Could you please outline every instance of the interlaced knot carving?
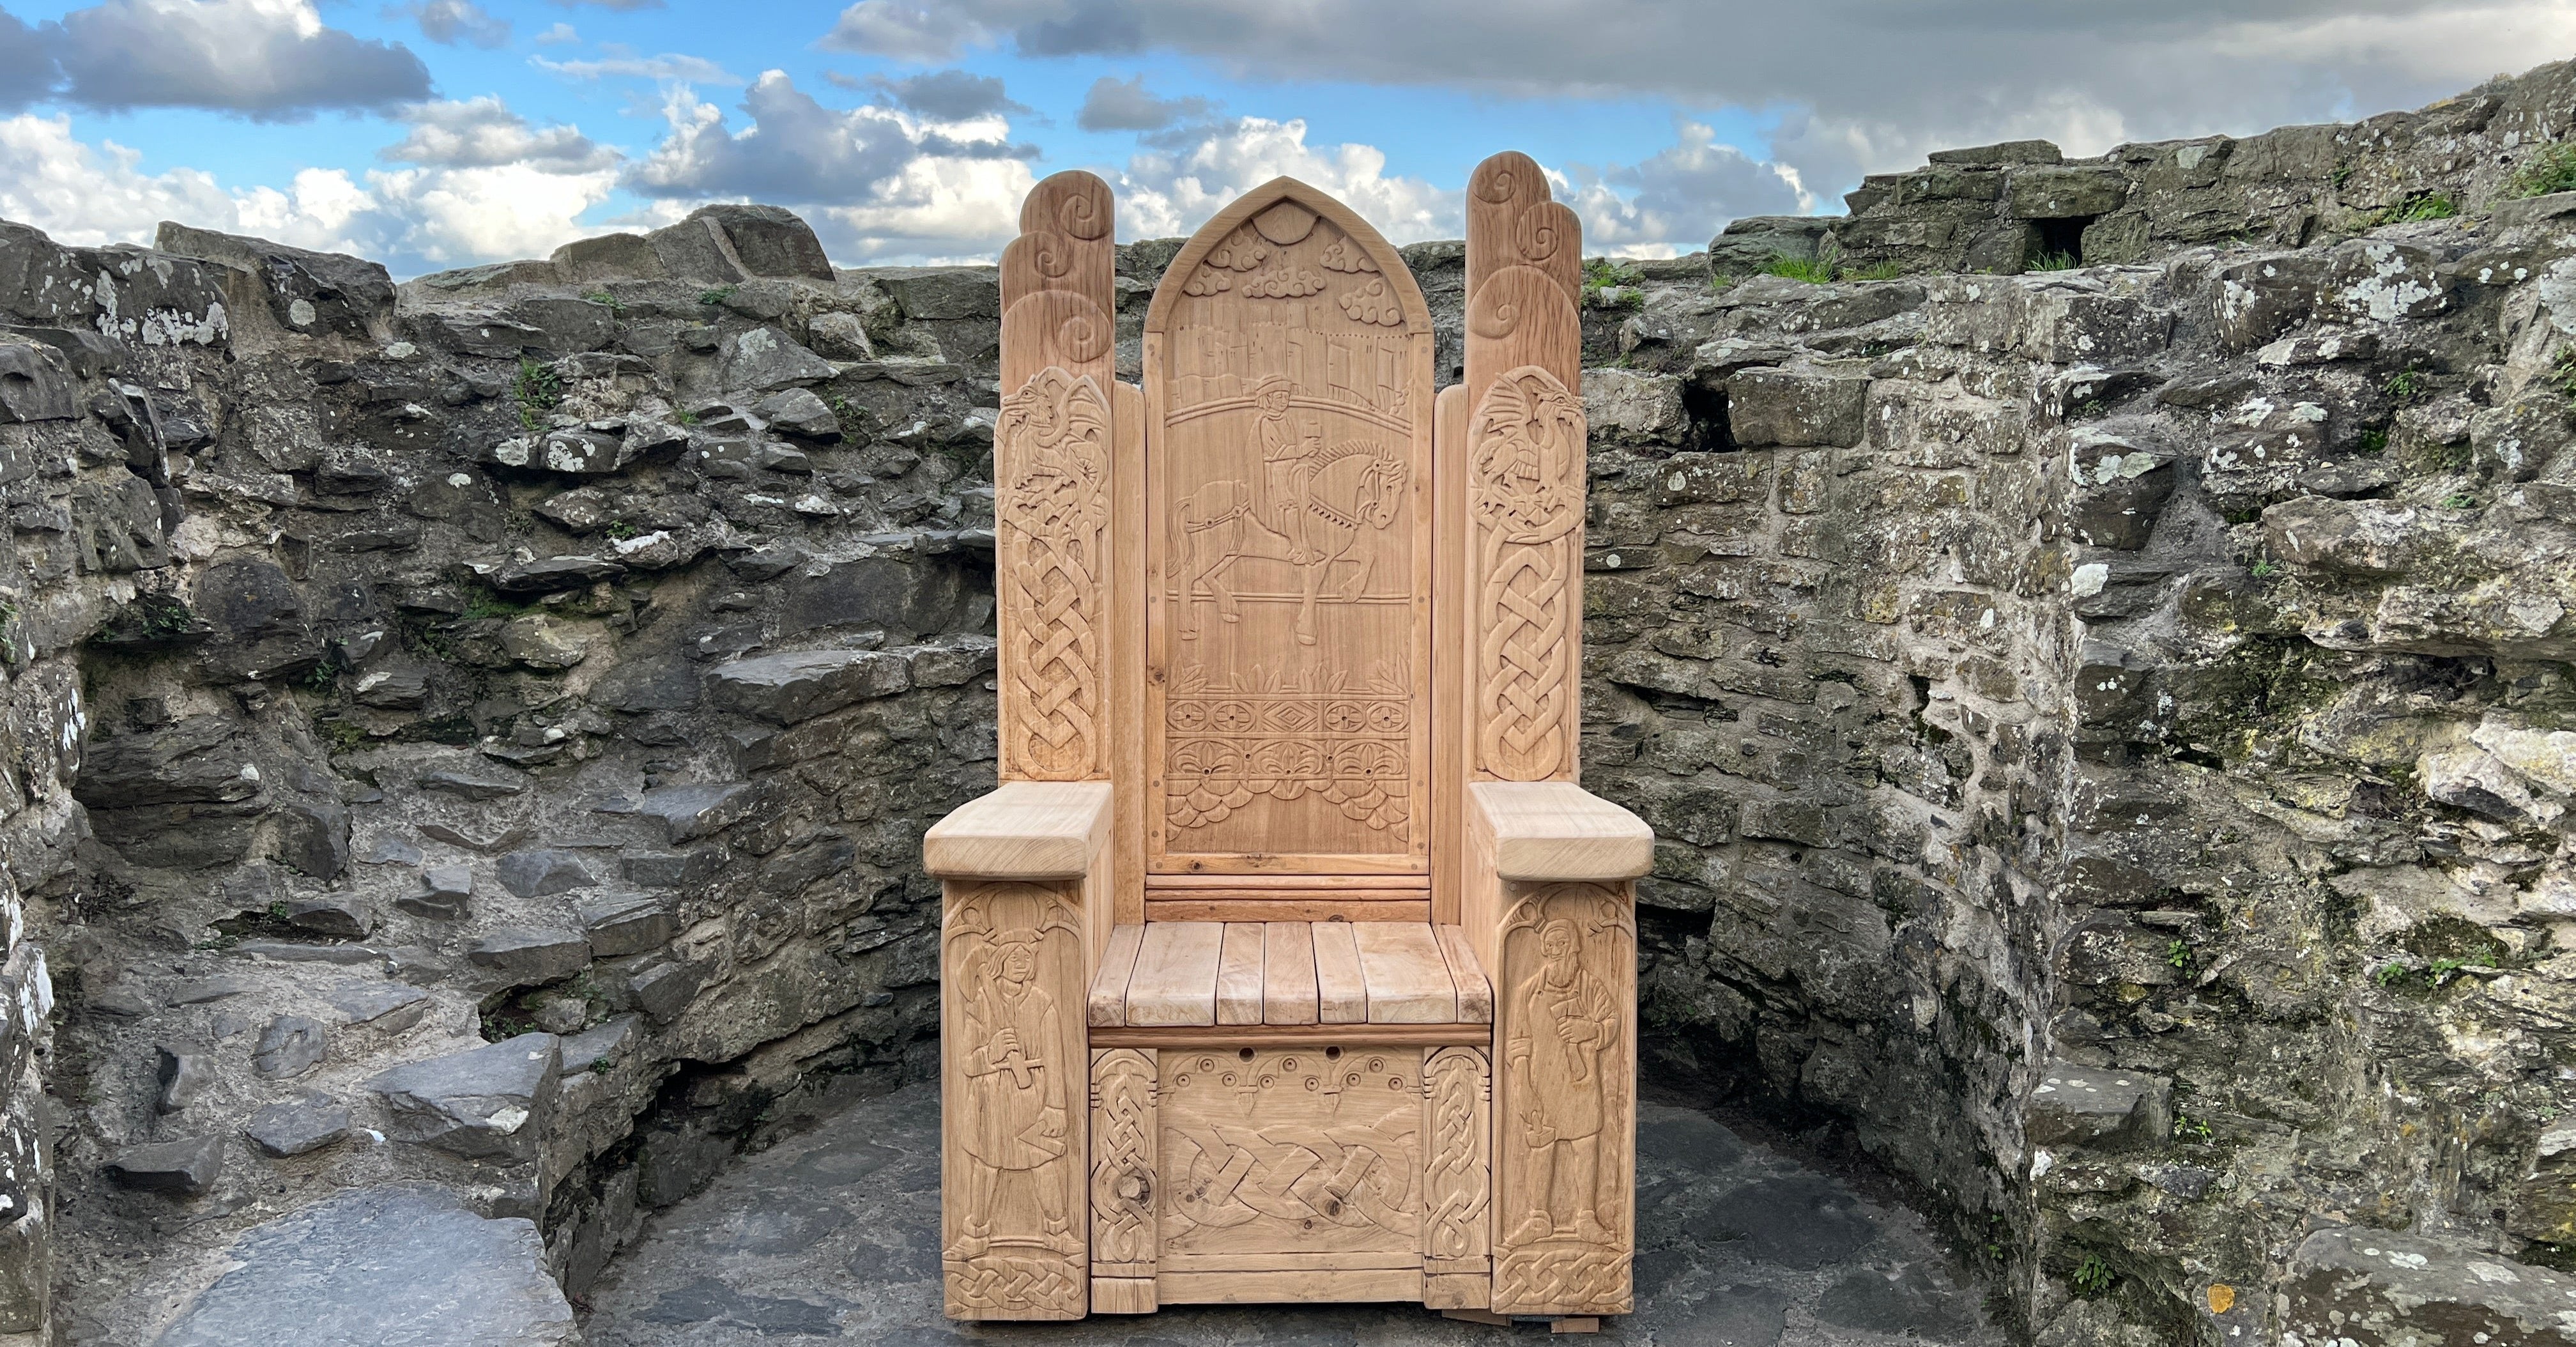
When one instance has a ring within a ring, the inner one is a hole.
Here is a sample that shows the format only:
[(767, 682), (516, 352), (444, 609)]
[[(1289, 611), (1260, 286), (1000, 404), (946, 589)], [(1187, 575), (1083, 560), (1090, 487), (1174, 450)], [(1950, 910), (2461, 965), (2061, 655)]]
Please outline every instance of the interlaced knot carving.
[(1573, 735), (1572, 604), (1569, 581), (1580, 561), (1581, 477), (1586, 430), (1581, 405), (1555, 376), (1534, 365), (1508, 371), (1491, 386), (1475, 415), (1471, 505), (1479, 535), (1478, 759), (1482, 770), (1503, 781), (1549, 780), (1571, 764)]
[(997, 434), (1008, 479), (998, 513), (1006, 640), (1015, 643), (1002, 660), (1014, 734), (1004, 746), (1006, 775), (1035, 780), (1089, 779), (1106, 761), (1101, 736), (1111, 413), (1107, 400), (1094, 380), (1050, 365), (1005, 399)]

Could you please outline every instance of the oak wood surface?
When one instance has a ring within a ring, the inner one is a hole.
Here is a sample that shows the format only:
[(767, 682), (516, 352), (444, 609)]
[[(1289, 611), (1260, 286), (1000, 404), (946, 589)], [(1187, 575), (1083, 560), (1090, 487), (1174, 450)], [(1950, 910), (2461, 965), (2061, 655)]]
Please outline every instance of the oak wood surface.
[(1215, 1025), (1216, 979), (1225, 928), (1223, 924), (1195, 922), (1147, 922), (1136, 968), (1128, 987), (1126, 1022), (1131, 1025)]
[(1426, 897), (1355, 899), (1343, 898), (1289, 898), (1263, 895), (1232, 897), (1148, 898), (1145, 907), (1148, 921), (1281, 921), (1428, 922), (1433, 907)]
[(1353, 922), (1318, 922), (1311, 925), (1322, 1024), (1364, 1024), (1368, 1018), (1367, 990), (1352, 930)]
[(1418, 1268), (1363, 1271), (1295, 1271), (1196, 1273), (1165, 1273), (1157, 1278), (1158, 1298), (1165, 1304), (1301, 1304), (1351, 1302), (1417, 1301), (1422, 1298), (1423, 1275)]
[(1592, 795), (1570, 782), (1480, 782), (1469, 787), (1471, 843), (1489, 850), (1495, 872), (1506, 881), (1547, 882), (1624, 880), (1644, 875), (1652, 866), (1653, 831), (1630, 811)]
[(1219, 1025), (1235, 1026), (1261, 1024), (1264, 1016), (1265, 928), (1260, 923), (1226, 922), (1217, 974), (1216, 1021)]
[(1352, 1023), (1286, 1026), (1151, 1026), (1093, 1027), (1089, 1032), (1089, 1042), (1096, 1047), (1151, 1047), (1155, 1048), (1216, 1047), (1233, 1049), (1290, 1046), (1326, 1047), (1483, 1046), (1491, 1042), (1492, 1026), (1481, 1024), (1404, 1024), (1382, 1025)]
[(1426, 923), (1354, 923), (1352, 931), (1366, 986), (1369, 1023), (1452, 1023), (1458, 1020), (1455, 988), (1432, 928)]
[(995, 791), (959, 807), (927, 831), (923, 843), (924, 867), (933, 876), (1005, 879), (1063, 879), (1084, 876), (1108, 836), (1112, 787), (1107, 781), (1090, 782), (1005, 782)]
[(1320, 1011), (1311, 928), (1307, 921), (1275, 921), (1264, 924), (1265, 953), (1264, 1024), (1272, 1026), (1310, 1026), (1318, 1024)]
[(1493, 1002), (1490, 983), (1463, 929), (1455, 925), (1442, 925), (1435, 928), (1440, 949), (1447, 963), (1457, 995), (1459, 1021), (1469, 1023), (1491, 1023), (1493, 1015)]
[(1114, 927), (1088, 991), (1085, 1020), (1092, 1026), (1116, 1025), (1125, 1023), (1128, 986), (1144, 935), (1143, 926), (1134, 924), (1121, 924)]

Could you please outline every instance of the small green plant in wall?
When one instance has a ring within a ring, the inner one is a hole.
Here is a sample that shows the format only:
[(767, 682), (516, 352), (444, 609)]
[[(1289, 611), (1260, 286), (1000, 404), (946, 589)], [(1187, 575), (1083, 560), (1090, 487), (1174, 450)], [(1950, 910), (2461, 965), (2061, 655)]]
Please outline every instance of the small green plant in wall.
[(523, 428), (533, 431), (543, 429), (547, 423), (548, 415), (562, 401), (563, 387), (561, 375), (550, 363), (522, 358), (515, 381), (515, 392)]
[(2074, 1270), (2068, 1279), (2078, 1296), (2088, 1299), (2097, 1298), (2109, 1290), (2118, 1278), (2105, 1260), (2099, 1254), (2087, 1256)]

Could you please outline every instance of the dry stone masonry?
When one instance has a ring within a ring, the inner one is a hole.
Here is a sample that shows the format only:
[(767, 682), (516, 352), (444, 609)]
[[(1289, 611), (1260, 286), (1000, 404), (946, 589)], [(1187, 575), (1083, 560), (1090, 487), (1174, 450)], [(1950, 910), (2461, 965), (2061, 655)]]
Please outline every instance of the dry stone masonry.
[[(2136, 146), (2077, 163), (2038, 141), (1957, 152), (1862, 187), (1844, 218), (1737, 221), (1703, 256), (1592, 269), (1584, 392), (1592, 430), (1584, 785), (1641, 813), (1664, 839), (1641, 913), (1649, 1078), (1847, 1129), (1978, 1261), (2023, 1340), (2060, 1344), (2576, 1341), (2576, 510), (2576, 192), (2576, 74), (2553, 65), (2420, 111), (2339, 126)], [(0, 936), (0, 1343), (262, 1342), (262, 1305), (323, 1325), (384, 1304), (472, 1303), (455, 1342), (577, 1343), (570, 1306), (646, 1218), (818, 1111), (934, 1074), (936, 887), (914, 869), (922, 827), (994, 781), (990, 456), (999, 322), (990, 268), (837, 270), (788, 212), (719, 205), (666, 229), (396, 285), (377, 265), (170, 225), (152, 247), (71, 248), (0, 223)], [(1458, 378), (1462, 249), (1405, 250), (1436, 311), (1441, 381)], [(1177, 246), (1167, 239), (1121, 248), (1121, 374), (1134, 378), (1143, 300)]]

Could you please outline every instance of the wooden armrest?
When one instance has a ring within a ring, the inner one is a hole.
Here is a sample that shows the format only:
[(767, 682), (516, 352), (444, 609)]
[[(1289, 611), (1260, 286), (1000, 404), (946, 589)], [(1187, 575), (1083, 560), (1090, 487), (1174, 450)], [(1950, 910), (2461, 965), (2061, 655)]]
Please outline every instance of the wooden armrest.
[(1011, 782), (956, 809), (926, 832), (923, 843), (924, 869), (936, 876), (1042, 880), (1082, 877), (1110, 835), (1112, 787), (1108, 781), (1079, 782)]
[(1647, 873), (1652, 862), (1653, 831), (1631, 811), (1596, 797), (1570, 782), (1496, 783), (1471, 784), (1470, 845), (1504, 880), (1544, 882), (1603, 882), (1637, 878)]

